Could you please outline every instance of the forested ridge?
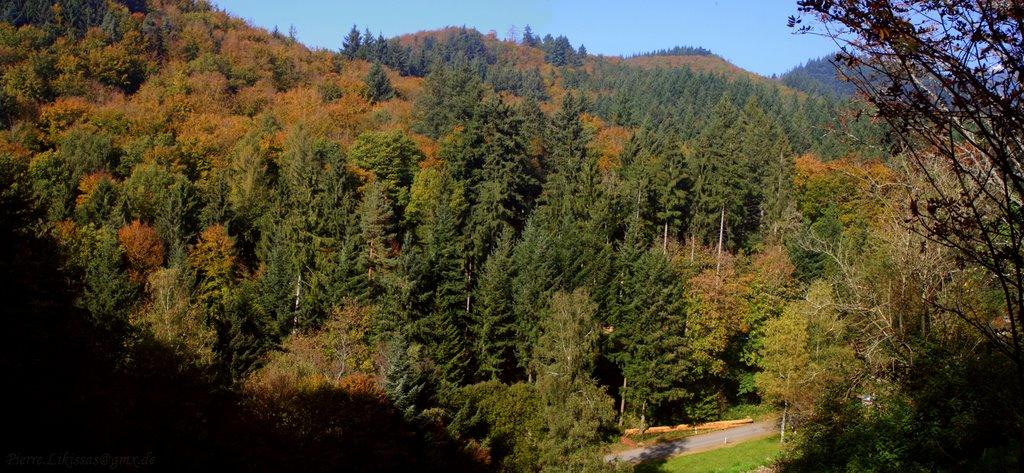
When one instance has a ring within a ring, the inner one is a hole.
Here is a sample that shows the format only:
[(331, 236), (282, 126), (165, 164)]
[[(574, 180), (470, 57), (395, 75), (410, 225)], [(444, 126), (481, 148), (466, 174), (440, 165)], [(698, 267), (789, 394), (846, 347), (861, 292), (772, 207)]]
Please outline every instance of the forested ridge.
[(340, 24), (341, 50), (310, 50), (288, 33), (258, 29), (203, 1), (16, 0), (0, 7), (0, 242), (0, 272), (8, 298), (3, 363), (9, 374), (6, 455), (65, 453), (153, 456), (155, 469), (274, 471), (597, 471), (632, 468), (602, 463), (600, 451), (624, 429), (718, 420), (733, 406), (771, 404), (798, 429), (780, 466), (784, 471), (1008, 469), (1017, 466), (1021, 427), (1020, 388), (1005, 341), (1018, 330), (990, 264), (968, 258), (914, 225), (915, 218), (945, 204), (922, 189), (956, 184), (941, 168), (924, 175), (908, 162), (902, 128), (872, 117), (880, 104), (797, 84), (797, 75), (777, 81), (747, 73), (700, 47), (676, 47), (627, 58), (596, 56), (564, 37), (530, 31), (505, 40), (462, 27), (386, 38)]

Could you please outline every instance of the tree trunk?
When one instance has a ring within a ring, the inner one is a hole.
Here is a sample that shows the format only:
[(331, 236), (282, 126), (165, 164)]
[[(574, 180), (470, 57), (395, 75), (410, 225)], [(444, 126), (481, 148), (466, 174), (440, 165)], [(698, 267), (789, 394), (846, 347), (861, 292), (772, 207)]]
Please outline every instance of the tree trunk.
[(374, 245), (372, 239), (369, 242), (369, 258), (368, 279), (372, 280), (373, 272)]
[(642, 434), (646, 429), (646, 403), (647, 403), (646, 399), (645, 399), (642, 404), (640, 424), (641, 432)]
[(720, 232), (717, 251), (717, 258), (716, 275), (718, 275), (720, 271), (721, 261), (721, 256), (723, 243), (724, 231), (724, 222), (725, 210), (723, 205), (721, 212), (720, 227)]
[(472, 280), (473, 266), (474, 265), (470, 264), (466, 273), (467, 280), (466, 299), (466, 312), (468, 315), (471, 311), (471, 292)]
[(786, 427), (786, 420), (788, 412), (788, 401), (784, 401), (784, 410), (782, 416), (780, 435), (780, 443), (784, 442), (785, 431)]
[(668, 227), (668, 220), (666, 219), (664, 223), (663, 240), (663, 253), (667, 255), (667, 249)]
[(640, 214), (641, 194), (641, 188), (638, 188), (637, 201), (636, 206), (636, 210), (635, 214), (637, 219), (639, 220)]
[(300, 304), (301, 286), (301, 272), (299, 272), (297, 280), (295, 296), (295, 301), (293, 311), (293, 327), (292, 332), (294, 333), (297, 329), (298, 322), (297, 319), (298, 313), (298, 309)]
[(625, 389), (627, 386), (627, 378), (624, 377), (622, 388), (624, 388), (620, 392), (621, 401), (620, 404), (620, 417), (619, 422), (620, 428), (623, 424), (624, 420), (625, 398)]

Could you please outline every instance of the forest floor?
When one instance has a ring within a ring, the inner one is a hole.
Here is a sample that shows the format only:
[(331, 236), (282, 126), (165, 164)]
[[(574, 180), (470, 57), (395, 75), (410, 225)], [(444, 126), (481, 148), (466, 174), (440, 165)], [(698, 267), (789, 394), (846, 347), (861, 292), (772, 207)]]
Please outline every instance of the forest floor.
[(640, 462), (665, 458), (676, 455), (717, 448), (744, 441), (763, 437), (779, 430), (777, 424), (774, 420), (768, 420), (703, 434), (694, 435), (678, 440), (661, 443), (655, 445), (627, 450), (607, 455), (603, 458), (607, 462), (621, 461), (630, 462)]

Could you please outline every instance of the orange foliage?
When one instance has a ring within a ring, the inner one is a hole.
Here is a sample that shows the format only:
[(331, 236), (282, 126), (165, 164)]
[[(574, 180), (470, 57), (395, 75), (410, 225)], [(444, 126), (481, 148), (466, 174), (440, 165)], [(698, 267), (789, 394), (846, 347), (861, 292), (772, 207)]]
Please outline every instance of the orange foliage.
[(113, 176), (108, 172), (104, 170), (100, 170), (88, 174), (82, 177), (78, 185), (78, 189), (80, 193), (76, 198), (76, 205), (80, 206), (89, 201), (93, 193), (103, 181), (115, 182)]
[(364, 129), (366, 125), (366, 117), (371, 109), (369, 102), (360, 94), (346, 93), (334, 103), (321, 108), (326, 114), (326, 119), (321, 121), (322, 129), (318, 130), (323, 134), (330, 132), (338, 137), (345, 147), (351, 144)]
[(414, 103), (417, 98), (423, 89), (423, 78), (408, 76), (400, 76), (396, 74), (389, 74), (393, 86), (400, 100)]
[(604, 172), (619, 167), (620, 163), (619, 158), (625, 145), (631, 138), (633, 134), (631, 130), (618, 126), (611, 126), (600, 130), (595, 137), (593, 148), (598, 154), (598, 166)]
[(119, 229), (117, 235), (129, 263), (129, 275), (132, 281), (140, 284), (146, 281), (149, 275), (163, 264), (165, 255), (164, 244), (153, 227), (143, 224), (137, 219), (130, 224)]
[(387, 395), (376, 379), (370, 375), (362, 373), (355, 373), (343, 376), (338, 383), (338, 387), (354, 395), (369, 397), (384, 402), (387, 400)]
[(436, 159), (438, 146), (436, 142), (428, 137), (416, 134), (407, 134), (411, 139), (424, 154), (427, 158), (419, 163), (420, 167), (425, 167), (430, 165), (427, 163)]
[(276, 91), (271, 81), (267, 80), (260, 80), (250, 87), (242, 87), (230, 98), (231, 112), (248, 116), (254, 116), (261, 112), (273, 101)]
[(192, 73), (186, 80), (192, 106), (192, 112), (197, 113), (220, 114), (224, 113), (228, 88), (228, 82), (224, 75), (219, 72), (210, 71)]
[(771, 80), (744, 70), (720, 58), (712, 56), (649, 56), (645, 57), (634, 57), (620, 60), (625, 64), (640, 67), (646, 69), (655, 69), (659, 68), (672, 69), (688, 68), (696, 72), (718, 74), (733, 77), (746, 76), (754, 81), (767, 82)]
[[(327, 131), (333, 128), (335, 120), (332, 115), (339, 111), (337, 105), (333, 107), (326, 107), (322, 105), (318, 92), (313, 88), (296, 88), (283, 92), (279, 92), (275, 95), (272, 107), (273, 113), (278, 122), (285, 124), (297, 124), (301, 123), (312, 136), (325, 136)], [(346, 93), (342, 100), (351, 95)], [(342, 107), (341, 112), (346, 112)]]

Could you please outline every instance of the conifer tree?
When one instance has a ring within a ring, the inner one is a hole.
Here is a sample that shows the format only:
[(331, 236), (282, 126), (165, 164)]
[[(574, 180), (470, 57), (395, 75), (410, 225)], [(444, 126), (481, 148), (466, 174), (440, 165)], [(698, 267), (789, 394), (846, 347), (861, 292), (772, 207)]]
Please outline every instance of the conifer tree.
[(89, 311), (95, 323), (106, 330), (116, 333), (124, 333), (128, 325), (128, 316), (139, 295), (139, 287), (131, 281), (125, 269), (125, 258), (114, 230), (108, 227), (101, 228), (87, 233), (86, 250), (90, 255), (87, 260), (83, 277), (84, 288), (78, 305)]
[(458, 234), (458, 216), (448, 202), (442, 200), (438, 202), (435, 212), (435, 217), (425, 249), (432, 278), (433, 294), (432, 309), (427, 327), (430, 353), (441, 370), (441, 377), (454, 385), (461, 385), (473, 371), (470, 358), (473, 341), (467, 306), (467, 286), (464, 268), (464, 253)]
[(681, 381), (687, 376), (689, 368), (685, 354), (686, 345), (683, 339), (686, 316), (682, 303), (684, 296), (680, 279), (673, 271), (668, 256), (662, 251), (649, 245), (650, 239), (644, 236), (638, 219), (632, 217), (618, 255), (617, 294), (609, 324), (611, 328), (609, 356), (619, 367), (626, 381), (620, 395), (623, 400), (622, 405), (640, 419), (641, 426), (658, 408), (684, 396), (685, 389)]
[(727, 248), (735, 248), (742, 243), (746, 234), (741, 230), (747, 214), (745, 203), (751, 186), (749, 168), (743, 160), (737, 111), (728, 97), (723, 96), (714, 110), (711, 121), (698, 138), (690, 155), (688, 168), (693, 185), (693, 202), (690, 232), (698, 241), (709, 243), (724, 240)]
[(416, 129), (432, 138), (436, 139), (448, 134), (458, 125), (464, 124), (471, 119), (478, 103), (483, 98), (484, 90), (477, 72), (467, 63), (463, 62), (453, 67), (436, 66), (424, 80), (424, 90), (417, 99), (414, 114), (417, 120)]
[(397, 237), (395, 218), (391, 205), (380, 184), (373, 180), (364, 193), (363, 201), (360, 210), (360, 227), (362, 231), (362, 236), (367, 245), (365, 253), (368, 268), (367, 277), (372, 280), (375, 271), (380, 271), (390, 266), (391, 248)]
[(513, 370), (516, 366), (515, 341), (516, 329), (513, 302), (514, 293), (515, 263), (513, 256), (514, 241), (512, 229), (505, 227), (494, 250), (487, 259), (480, 273), (479, 282), (476, 288), (476, 306), (472, 313), (476, 344), (475, 350), (478, 363), (478, 377), (482, 379), (496, 379), (507, 381), (513, 379)]
[(356, 25), (353, 25), (352, 28), (348, 34), (343, 40), (342, 54), (348, 59), (350, 60), (358, 58), (358, 56), (363, 45), (362, 41), (362, 37)]
[(516, 359), (526, 378), (532, 379), (533, 371), (529, 365), (534, 345), (540, 330), (540, 314), (550, 296), (556, 278), (555, 257), (552, 246), (552, 238), (545, 228), (540, 216), (535, 213), (528, 222), (519, 242), (515, 246), (513, 257), (515, 272), (512, 283), (515, 336), (515, 347)]
[(395, 91), (387, 74), (380, 62), (374, 62), (364, 80), (365, 96), (371, 103), (375, 103), (389, 100), (394, 97)]
[(758, 231), (758, 227), (772, 237), (777, 237), (785, 210), (790, 203), (792, 191), (793, 167), (792, 153), (787, 139), (777, 122), (769, 118), (752, 97), (741, 113), (738, 125), (740, 133), (742, 155), (749, 168), (749, 175), (756, 176), (757, 185), (751, 187), (746, 207), (757, 212), (749, 212), (744, 226), (748, 232)]
[(585, 128), (580, 118), (584, 108), (583, 98), (571, 93), (563, 99), (562, 107), (551, 119), (545, 141), (545, 147), (548, 154), (548, 174), (540, 200), (551, 223), (574, 220), (585, 220), (596, 193), (596, 163), (592, 157), (588, 155), (588, 145), (592, 136), (591, 132)]

